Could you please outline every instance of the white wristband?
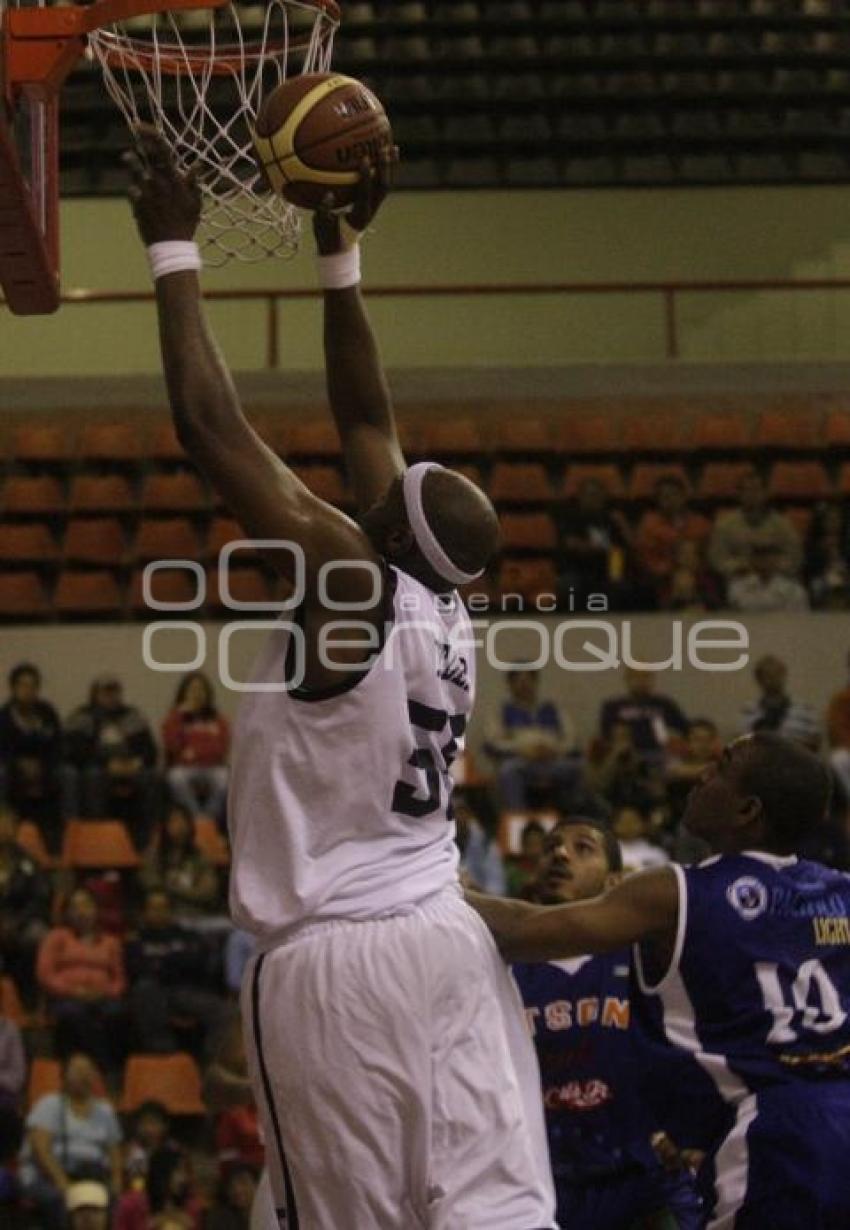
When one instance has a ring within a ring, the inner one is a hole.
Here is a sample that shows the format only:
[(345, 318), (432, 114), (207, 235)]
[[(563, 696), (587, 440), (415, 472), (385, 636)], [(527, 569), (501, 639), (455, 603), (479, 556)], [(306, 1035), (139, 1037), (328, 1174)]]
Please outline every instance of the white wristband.
[(147, 251), (151, 272), (154, 281), (168, 274), (188, 270), (200, 271), (203, 266), (198, 245), (193, 241), (174, 240), (158, 242), (148, 246)]
[(316, 261), (320, 286), (327, 290), (343, 289), (357, 285), (361, 280), (359, 244), (355, 244), (338, 253), (318, 257)]

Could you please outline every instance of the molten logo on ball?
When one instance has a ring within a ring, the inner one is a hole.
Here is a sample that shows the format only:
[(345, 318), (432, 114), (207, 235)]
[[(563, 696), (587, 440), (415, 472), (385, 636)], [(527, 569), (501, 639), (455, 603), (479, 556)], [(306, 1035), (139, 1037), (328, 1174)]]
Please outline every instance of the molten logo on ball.
[(361, 82), (340, 74), (316, 73), (302, 75), (284, 83), (268, 95), (261, 106), (253, 135), (255, 152), (262, 174), (272, 190), (283, 195), (287, 201), (302, 208), (316, 209), (329, 191), (333, 193), (337, 206), (344, 206), (353, 200), (361, 162), (377, 158), (393, 143), (389, 120), (379, 100)]

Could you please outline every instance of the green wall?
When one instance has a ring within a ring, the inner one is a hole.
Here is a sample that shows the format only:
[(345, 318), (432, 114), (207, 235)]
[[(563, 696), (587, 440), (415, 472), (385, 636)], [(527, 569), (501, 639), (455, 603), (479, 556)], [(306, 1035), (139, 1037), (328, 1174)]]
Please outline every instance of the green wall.
[[(835, 188), (808, 188), (400, 194), (387, 205), (365, 254), (366, 285), (397, 285), (580, 282), (689, 281), (850, 276), (846, 190)], [(664, 302), (655, 295), (600, 295), (373, 299), (372, 310), (387, 364), (394, 367), (544, 366), (568, 362), (659, 361), (665, 358)], [(850, 292), (684, 295), (679, 303), (680, 351), (684, 359), (850, 358)], [(0, 313), (0, 376), (130, 374), (159, 370), (152, 308), (146, 305), (65, 305), (54, 318), (18, 319)], [(73, 200), (62, 206), (63, 278), (65, 289), (146, 290), (149, 286), (144, 257), (125, 202), (118, 200)], [(265, 364), (267, 315), (262, 301), (211, 304), (210, 316), (234, 370), (255, 370)], [(309, 237), (296, 259), (206, 271), (206, 288), (299, 288), (313, 285)], [(317, 301), (283, 303), (278, 340), (282, 368), (313, 370), (321, 364)]]

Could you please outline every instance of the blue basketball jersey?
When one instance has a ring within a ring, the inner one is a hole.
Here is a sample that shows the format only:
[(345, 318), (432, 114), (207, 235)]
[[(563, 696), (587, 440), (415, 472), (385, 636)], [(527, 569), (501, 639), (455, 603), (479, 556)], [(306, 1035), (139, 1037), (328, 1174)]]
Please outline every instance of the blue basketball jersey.
[(724, 1093), (755, 1092), (767, 1086), (829, 1073), (850, 1076), (850, 876), (815, 863), (757, 853), (714, 858), (689, 869), (675, 868), (680, 880), (680, 913), (676, 952), (671, 967), (654, 987), (653, 972), (638, 952), (637, 967), (644, 988), (661, 996), (664, 1028), (669, 1041), (691, 1052)]
[(525, 1005), (529, 1027), (538, 1054), (551, 1159), (555, 1177), (600, 1175), (628, 1165), (654, 1165), (654, 1156), (650, 1144), (652, 1129), (636, 1077), (639, 1069), (635, 1031), (631, 1026), (630, 955), (627, 951), (592, 957), (512, 967)]

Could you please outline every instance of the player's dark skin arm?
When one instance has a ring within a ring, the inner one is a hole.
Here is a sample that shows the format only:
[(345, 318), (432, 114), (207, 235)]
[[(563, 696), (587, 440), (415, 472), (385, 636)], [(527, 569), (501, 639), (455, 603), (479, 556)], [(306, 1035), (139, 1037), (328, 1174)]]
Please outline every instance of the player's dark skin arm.
[[(296, 543), (303, 550), (308, 583), (324, 562), (335, 560), (378, 561), (365, 533), (343, 513), (315, 497), (294, 473), (262, 441), (244, 415), (229, 372), (205, 320), (198, 277), (194, 271), (182, 271), (157, 278), (156, 293), (163, 365), (177, 434), (188, 455), (200, 466), (249, 536)], [(191, 175), (183, 175), (175, 169), (167, 146), (153, 130), (138, 130), (138, 152), (127, 157), (133, 179), (130, 195), (143, 242), (192, 239), (200, 218), (200, 190)], [(372, 580), (360, 569), (342, 569), (332, 574), (338, 600), (354, 600), (372, 595)], [(284, 576), (292, 576), (292, 553), (281, 549), (272, 559)]]
[(627, 877), (601, 896), (589, 900), (558, 906), (540, 906), (525, 902), (466, 892), (467, 901), (477, 910), (492, 933), (506, 961), (542, 961), (604, 953), (625, 947), (635, 942), (650, 941), (655, 948), (659, 959), (666, 964), (672, 955), (678, 917), (678, 886), (675, 874), (671, 868), (658, 868)]
[[(385, 493), (390, 484), (406, 467), (398, 438), (392, 404), (377, 345), (359, 286), (324, 292), (324, 341), (328, 397), (341, 440), (343, 452), (359, 511), (371, 508)], [(392, 150), (379, 164), (362, 166), (355, 202), (345, 219), (356, 232), (366, 230), (386, 196), (390, 171), (396, 156)], [(346, 247), (347, 228), (333, 211), (333, 198), (330, 194), (314, 217), (314, 229), (319, 255), (333, 255)]]

